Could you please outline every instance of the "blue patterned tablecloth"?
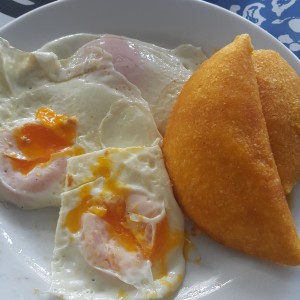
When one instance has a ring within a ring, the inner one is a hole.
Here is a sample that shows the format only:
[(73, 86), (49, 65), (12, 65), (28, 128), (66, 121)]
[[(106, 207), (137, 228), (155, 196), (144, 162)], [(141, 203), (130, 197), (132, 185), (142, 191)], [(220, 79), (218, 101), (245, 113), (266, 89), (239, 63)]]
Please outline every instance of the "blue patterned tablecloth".
[(300, 0), (259, 0), (261, 1), (253, 0), (208, 0), (206, 1), (220, 6), (240, 15), (263, 28), (274, 36), (293, 52), (300, 58)]
[[(300, 58), (300, 0), (219, 0), (206, 0), (206, 1), (220, 6), (240, 15), (254, 23), (260, 26), (273, 35)], [(10, 21), (31, 10), (43, 5), (58, 0), (0, 0), (0, 27)]]

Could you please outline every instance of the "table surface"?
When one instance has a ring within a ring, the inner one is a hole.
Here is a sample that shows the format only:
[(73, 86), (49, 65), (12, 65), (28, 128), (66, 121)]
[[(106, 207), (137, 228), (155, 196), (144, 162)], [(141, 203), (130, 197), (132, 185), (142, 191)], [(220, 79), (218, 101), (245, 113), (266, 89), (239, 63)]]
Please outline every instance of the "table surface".
[[(296, 55), (300, 59), (300, 0), (228, 0), (208, 0), (206, 1), (218, 5), (238, 14), (249, 20), (259, 26), (260, 26), (273, 35)], [(0, 27), (8, 23), (18, 17), (40, 6), (56, 1), (65, 1), (63, 0), (0, 0)]]

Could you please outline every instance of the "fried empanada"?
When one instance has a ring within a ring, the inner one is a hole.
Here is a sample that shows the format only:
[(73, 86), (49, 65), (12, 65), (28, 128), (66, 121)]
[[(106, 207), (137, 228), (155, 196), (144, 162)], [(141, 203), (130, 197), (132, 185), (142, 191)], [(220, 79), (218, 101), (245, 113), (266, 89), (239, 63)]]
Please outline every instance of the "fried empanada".
[(229, 247), (240, 250), (245, 253), (285, 265), (300, 265), (300, 244), (296, 229), (285, 196), (271, 149), (265, 120), (263, 115), (252, 57), (252, 46), (248, 35), (241, 35), (202, 64), (187, 82), (178, 98), (168, 122), (163, 148), (167, 168), (172, 181), (177, 199), (188, 216), (205, 232), (216, 240)]
[(286, 194), (290, 193), (296, 181), (300, 171), (300, 77), (279, 54), (271, 50), (259, 50), (253, 52), (253, 58), (257, 79), (262, 107), (267, 126), (271, 146), (281, 180), (283, 186)]

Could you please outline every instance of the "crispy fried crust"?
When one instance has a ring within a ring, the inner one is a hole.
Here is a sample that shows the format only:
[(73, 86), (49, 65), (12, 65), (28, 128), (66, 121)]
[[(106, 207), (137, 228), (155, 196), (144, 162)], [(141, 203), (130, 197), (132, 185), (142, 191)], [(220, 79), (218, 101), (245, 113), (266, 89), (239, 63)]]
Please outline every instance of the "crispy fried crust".
[(300, 171), (300, 78), (297, 74), (279, 54), (271, 50), (261, 50), (253, 52), (253, 57), (263, 112), (266, 122), (271, 146), (282, 184), (286, 193), (290, 193), (296, 181)]
[(296, 230), (283, 190), (272, 153), (265, 122), (262, 112), (255, 72), (251, 56), (252, 48), (249, 35), (241, 35), (202, 64), (185, 85), (175, 105), (167, 126), (163, 147), (166, 164), (178, 200), (185, 211), (200, 228), (213, 238), (225, 245), (252, 255), (286, 265), (300, 265), (300, 244)]

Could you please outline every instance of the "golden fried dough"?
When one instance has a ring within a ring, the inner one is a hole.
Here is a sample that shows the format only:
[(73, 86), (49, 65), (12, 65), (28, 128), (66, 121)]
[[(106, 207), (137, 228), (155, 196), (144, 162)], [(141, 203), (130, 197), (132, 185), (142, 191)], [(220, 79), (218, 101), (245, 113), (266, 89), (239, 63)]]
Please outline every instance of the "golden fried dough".
[(253, 52), (253, 57), (263, 112), (266, 122), (271, 146), (281, 180), (283, 186), (286, 194), (290, 193), (296, 181), (300, 171), (300, 78), (297, 74), (279, 54), (271, 50), (260, 50)]
[(263, 116), (252, 56), (252, 48), (249, 35), (241, 35), (202, 64), (185, 85), (175, 105), (167, 126), (163, 147), (166, 164), (178, 200), (184, 210), (199, 227), (211, 237), (229, 247), (240, 250), (248, 254), (286, 265), (300, 265), (300, 244), (296, 229), (284, 194), (270, 145), (265, 120)]

